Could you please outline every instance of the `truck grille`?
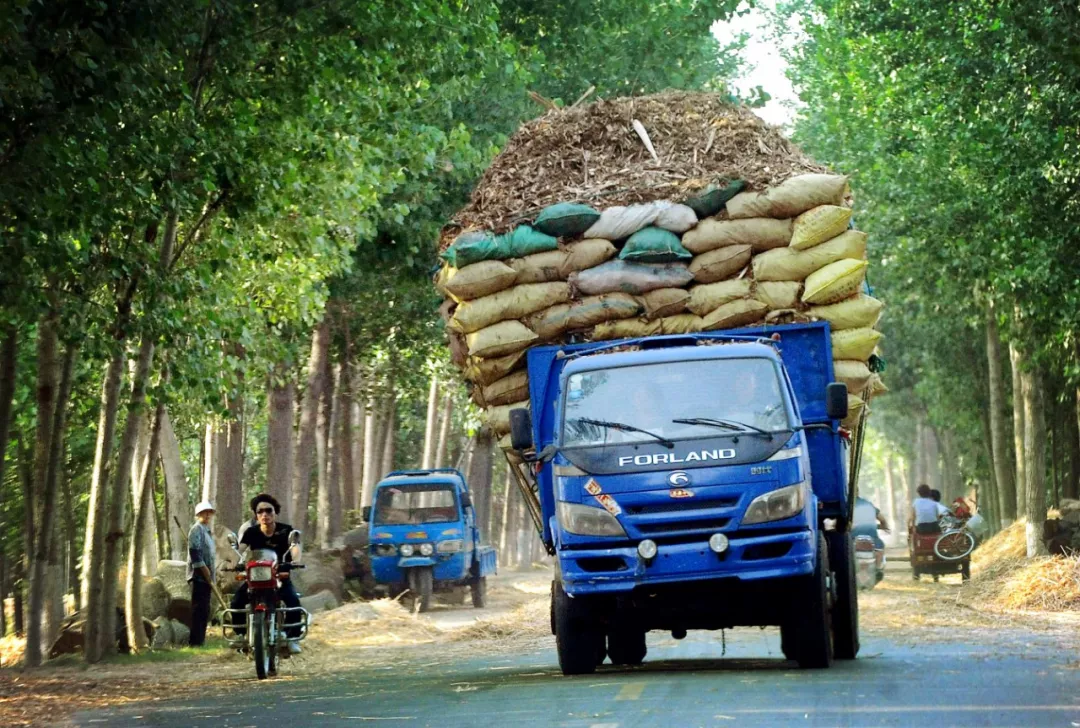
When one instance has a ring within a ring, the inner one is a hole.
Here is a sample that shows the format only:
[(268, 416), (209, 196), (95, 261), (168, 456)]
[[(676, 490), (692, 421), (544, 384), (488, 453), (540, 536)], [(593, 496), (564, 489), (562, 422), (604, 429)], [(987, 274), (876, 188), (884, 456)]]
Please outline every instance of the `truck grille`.
[(731, 519), (714, 517), (706, 519), (670, 522), (659, 524), (635, 524), (637, 530), (643, 534), (652, 535), (674, 534), (696, 532), (705, 532), (712, 533), (726, 526)]
[(737, 497), (719, 499), (699, 500), (695, 498), (690, 498), (661, 503), (634, 505), (629, 505), (624, 508), (629, 515), (642, 515), (700, 510), (708, 510), (733, 507), (739, 502)]

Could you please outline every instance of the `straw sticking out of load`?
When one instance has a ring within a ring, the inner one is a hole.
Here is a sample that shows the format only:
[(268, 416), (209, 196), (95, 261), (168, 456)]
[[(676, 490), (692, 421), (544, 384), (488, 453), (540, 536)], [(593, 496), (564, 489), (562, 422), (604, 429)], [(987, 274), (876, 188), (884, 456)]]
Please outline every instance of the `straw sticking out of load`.
[[(507, 431), (509, 408), (528, 406), (524, 351), (533, 345), (686, 333), (800, 321), (829, 320), (837, 380), (848, 383), (853, 426), (869, 398), (886, 390), (869, 363), (882, 335), (875, 329), (882, 307), (866, 288), (866, 235), (851, 228), (851, 200), (846, 177), (827, 173), (749, 111), (708, 94), (679, 93), (602, 102), (578, 109), (551, 113), (521, 128), (486, 172), (469, 203), (444, 230), (436, 285), (448, 301), (444, 308), (453, 359), (473, 385), (473, 399), (486, 410), (489, 425), (500, 435)], [(641, 125), (655, 149), (656, 160), (634, 127)]]

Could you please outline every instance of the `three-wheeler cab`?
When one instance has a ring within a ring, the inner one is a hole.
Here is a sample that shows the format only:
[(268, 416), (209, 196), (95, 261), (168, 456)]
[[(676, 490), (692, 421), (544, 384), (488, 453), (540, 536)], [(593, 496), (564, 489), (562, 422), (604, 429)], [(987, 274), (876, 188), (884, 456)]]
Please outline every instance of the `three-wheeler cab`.
[(365, 507), (363, 515), (370, 525), (370, 548), (372, 571), (377, 584), (396, 594), (409, 590), (422, 613), (430, 608), (432, 594), (436, 592), (459, 592), (467, 588), (471, 591), (473, 605), (478, 608), (486, 606), (486, 577), (495, 573), (497, 564), (495, 548), (483, 544), (470, 494), (464, 477), (457, 469), (443, 469), (398, 471), (392, 472), (376, 485), (371, 506)]

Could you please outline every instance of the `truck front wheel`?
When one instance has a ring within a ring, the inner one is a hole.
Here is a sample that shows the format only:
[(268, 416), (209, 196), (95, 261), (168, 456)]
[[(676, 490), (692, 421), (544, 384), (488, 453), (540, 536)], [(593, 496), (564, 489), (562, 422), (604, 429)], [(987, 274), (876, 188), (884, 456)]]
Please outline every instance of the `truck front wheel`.
[(827, 535), (830, 563), (834, 568), (834, 577), (836, 581), (836, 603), (833, 610), (832, 619), (834, 634), (835, 657), (842, 660), (855, 659), (860, 648), (858, 617), (858, 602), (853, 543), (851, 533), (832, 532)]
[(644, 630), (622, 627), (612, 628), (608, 635), (608, 654), (613, 665), (638, 665), (642, 663), (647, 653), (646, 634)]
[(817, 669), (830, 667), (834, 656), (831, 617), (831, 596), (828, 577), (830, 572), (827, 546), (824, 535), (819, 535), (818, 554), (813, 575), (804, 583), (806, 598), (800, 607), (802, 611), (797, 617), (799, 627), (795, 658), (801, 668)]
[(595, 670), (597, 665), (597, 637), (600, 627), (589, 615), (587, 607), (576, 600), (570, 599), (560, 584), (555, 583), (553, 593), (553, 608), (555, 620), (557, 654), (560, 667), (564, 675), (592, 674)]

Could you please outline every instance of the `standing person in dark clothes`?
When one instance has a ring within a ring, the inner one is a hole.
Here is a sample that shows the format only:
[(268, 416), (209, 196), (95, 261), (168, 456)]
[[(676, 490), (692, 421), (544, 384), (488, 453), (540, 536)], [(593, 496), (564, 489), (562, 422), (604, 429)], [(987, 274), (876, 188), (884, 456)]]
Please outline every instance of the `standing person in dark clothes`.
[[(280, 511), (280, 504), (273, 496), (264, 493), (254, 497), (250, 503), (257, 525), (244, 530), (239, 540), (241, 547), (247, 546), (251, 551), (264, 549), (274, 551), (277, 555), (279, 565), (300, 560), (300, 546), (290, 547), (288, 541), (293, 526), (275, 521)], [(278, 592), (279, 599), (289, 608), (301, 607), (299, 597), (289, 577), (288, 571), (279, 567), (279, 576), (281, 583)], [(231, 609), (245, 610), (248, 600), (248, 588), (245, 582), (240, 587), (231, 600)], [(246, 631), (239, 615), (234, 615), (234, 623), (238, 635)], [(300, 633), (300, 627), (292, 627), (287, 630), (288, 637), (297, 637)], [(298, 643), (290, 642), (289, 649), (294, 654), (298, 654), (301, 650)]]
[(209, 501), (202, 501), (195, 507), (196, 521), (192, 526), (188, 535), (188, 555), (187, 578), (192, 588), (192, 621), (189, 642), (191, 646), (202, 646), (205, 641), (206, 631), (210, 616), (212, 586), (214, 579), (216, 552), (214, 539), (210, 529), (210, 522), (215, 513), (214, 509)]

